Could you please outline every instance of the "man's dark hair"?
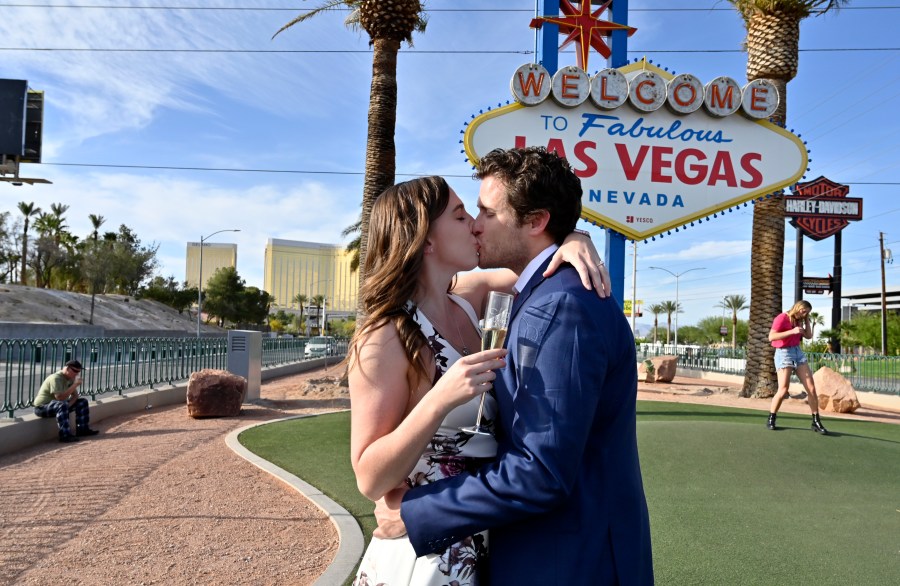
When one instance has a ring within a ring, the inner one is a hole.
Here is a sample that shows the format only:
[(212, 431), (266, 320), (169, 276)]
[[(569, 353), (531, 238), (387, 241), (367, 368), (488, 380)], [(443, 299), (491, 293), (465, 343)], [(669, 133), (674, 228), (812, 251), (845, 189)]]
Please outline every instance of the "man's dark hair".
[(481, 180), (491, 176), (501, 180), (506, 187), (507, 203), (513, 211), (520, 226), (526, 222), (535, 211), (544, 210), (549, 212), (550, 217), (546, 230), (557, 244), (561, 244), (567, 235), (574, 229), (581, 214), (582, 187), (580, 181), (567, 161), (542, 147), (529, 147), (512, 149), (494, 149), (480, 160), (474, 178)]

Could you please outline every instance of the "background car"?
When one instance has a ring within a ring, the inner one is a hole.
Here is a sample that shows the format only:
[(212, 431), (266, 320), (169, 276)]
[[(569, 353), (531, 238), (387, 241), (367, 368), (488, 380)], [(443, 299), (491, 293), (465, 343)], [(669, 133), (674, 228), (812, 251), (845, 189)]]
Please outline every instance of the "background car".
[(314, 358), (334, 355), (335, 351), (335, 339), (331, 336), (318, 336), (309, 339), (306, 344), (304, 354), (306, 358)]

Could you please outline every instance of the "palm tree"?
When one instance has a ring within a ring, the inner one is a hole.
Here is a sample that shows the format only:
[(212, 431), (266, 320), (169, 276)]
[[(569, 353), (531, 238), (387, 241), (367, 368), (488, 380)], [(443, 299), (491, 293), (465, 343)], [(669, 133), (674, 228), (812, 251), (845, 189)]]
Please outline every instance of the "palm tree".
[(105, 222), (105, 218), (101, 215), (89, 214), (89, 219), (91, 223), (93, 228), (93, 232), (91, 233), (91, 237), (94, 242), (98, 241), (99, 235), (99, 229)]
[[(771, 320), (781, 312), (782, 268), (784, 253), (784, 197), (779, 193), (754, 205), (752, 236), (751, 275), (751, 296), (746, 371), (741, 396), (771, 397), (778, 386), (773, 358), (775, 353), (768, 340)], [(748, 55), (747, 80), (766, 79), (772, 82), (778, 90), (780, 96), (779, 105), (770, 121), (782, 125), (786, 123), (787, 84), (797, 74), (800, 21), (814, 12), (821, 14), (846, 4), (847, 0), (728, 0), (743, 18), (747, 32), (745, 44)]]
[[(89, 214), (89, 220), (91, 223), (93, 230), (90, 236), (93, 244), (91, 249), (95, 251), (98, 249), (99, 233), (99, 229), (105, 222), (105, 218), (101, 215)], [(91, 307), (89, 324), (93, 324), (93, 320), (95, 305), (95, 299), (97, 287), (97, 279), (91, 281)]]
[(63, 234), (68, 234), (64, 214), (69, 207), (61, 204), (51, 204), (51, 213), (43, 213), (39, 215), (34, 224), (35, 229), (43, 236), (51, 237), (58, 246), (63, 239)]
[[(394, 0), (390, 2), (374, 0), (324, 0), (323, 4), (296, 17), (278, 31), (276, 35), (296, 24), (309, 19), (325, 11), (341, 8), (349, 8), (351, 12), (344, 24), (352, 28), (360, 27), (368, 33), (373, 51), (372, 79), (371, 79), (364, 181), (360, 225), (359, 266), (365, 266), (370, 215), (373, 203), (378, 196), (395, 182), (396, 156), (394, 137), (396, 124), (397, 84), (397, 56), (402, 43), (412, 44), (412, 33), (424, 31), (427, 22), (422, 0)], [(358, 324), (363, 321), (361, 313)], [(360, 280), (361, 287), (365, 275)]]
[[(322, 314), (322, 308), (327, 306), (327, 304), (325, 296), (320, 294), (312, 297), (310, 301), (317, 309), (316, 313), (317, 321)], [(324, 323), (320, 330), (320, 334), (324, 336)]]
[(676, 313), (680, 313), (682, 310), (679, 303), (672, 301), (664, 301), (662, 304), (663, 312), (667, 314), (667, 339), (666, 344), (670, 344), (670, 339), (672, 327), (672, 315)]
[(300, 308), (300, 315), (297, 324), (298, 331), (301, 326), (303, 321), (303, 310), (309, 299), (307, 295), (301, 293), (297, 293), (292, 300), (293, 303), (297, 303)]
[(27, 285), (27, 264), (28, 234), (30, 218), (41, 213), (41, 208), (35, 206), (33, 202), (26, 203), (24, 202), (18, 202), (18, 208), (25, 218), (24, 223), (22, 242), (21, 268), (20, 281), (22, 285)]
[(746, 303), (746, 297), (742, 295), (726, 295), (723, 300), (717, 304), (717, 307), (732, 311), (732, 349), (736, 349), (736, 336), (737, 316), (738, 312), (745, 310), (749, 307)]
[(345, 252), (352, 254), (350, 268), (352, 273), (358, 270), (360, 261), (360, 256), (361, 236), (359, 235), (361, 228), (361, 219), (344, 229), (341, 234), (342, 237), (346, 237), (352, 234), (356, 234), (353, 240), (350, 241), (345, 248)]
[(657, 303), (649, 306), (648, 310), (652, 313), (654, 317), (653, 328), (653, 340), (654, 346), (657, 342), (658, 324), (658, 316), (665, 312), (665, 307), (661, 304)]
[(51, 207), (51, 213), (58, 218), (62, 218), (67, 210), (68, 210), (70, 206), (62, 203), (56, 204), (51, 204), (50, 209)]
[(824, 316), (816, 312), (810, 312), (808, 316), (810, 323), (812, 327), (813, 338), (815, 338), (814, 332), (816, 325), (824, 326)]

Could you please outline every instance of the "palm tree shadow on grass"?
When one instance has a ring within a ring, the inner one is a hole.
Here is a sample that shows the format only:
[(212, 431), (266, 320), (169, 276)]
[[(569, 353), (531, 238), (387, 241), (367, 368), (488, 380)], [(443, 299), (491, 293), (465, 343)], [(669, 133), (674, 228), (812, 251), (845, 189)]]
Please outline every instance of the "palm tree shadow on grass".
[(688, 411), (686, 410), (677, 412), (657, 411), (638, 411), (638, 421), (645, 417), (651, 416), (655, 418), (664, 419), (682, 419), (687, 420), (694, 417), (706, 419), (719, 419), (746, 418), (759, 419), (764, 421), (765, 416), (757, 413), (745, 413), (737, 412), (724, 414), (720, 412)]
[[(711, 421), (716, 420), (720, 423), (738, 423), (743, 425), (747, 422), (742, 420), (758, 420), (761, 430), (769, 434), (770, 430), (764, 429), (765, 421), (765, 416), (759, 413), (735, 411), (726, 413), (720, 412), (709, 412), (697, 410), (672, 411), (638, 411), (638, 423), (657, 421), (665, 421), (669, 422), (681, 420), (686, 423), (707, 420)], [(809, 418), (799, 415), (785, 417), (781, 415), (778, 421), (778, 426), (775, 432), (795, 432), (814, 433), (807, 424)], [(834, 438), (854, 438), (885, 442), (893, 444), (900, 444), (900, 441), (866, 435), (829, 430), (825, 437)]]
[[(852, 438), (891, 443), (892, 444), (900, 444), (900, 441), (866, 435), (843, 432), (839, 432), (831, 430), (822, 437), (827, 438)], [(796, 432), (813, 433), (809, 426), (799, 427), (779, 425), (775, 431), (777, 432), (781, 431)]]

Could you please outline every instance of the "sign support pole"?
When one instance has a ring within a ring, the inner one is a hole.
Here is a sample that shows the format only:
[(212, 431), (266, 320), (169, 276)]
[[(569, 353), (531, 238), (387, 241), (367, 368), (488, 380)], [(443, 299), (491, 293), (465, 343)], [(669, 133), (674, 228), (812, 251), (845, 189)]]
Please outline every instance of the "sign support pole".
[(884, 232), (880, 232), (879, 236), (880, 254), (881, 280), (881, 348), (882, 356), (887, 356), (888, 352), (887, 321), (886, 287), (885, 272)]
[(803, 234), (800, 227), (796, 227), (796, 245), (795, 276), (794, 299), (794, 304), (804, 298), (802, 285), (804, 273), (803, 264)]
[[(605, 257), (610, 276), (612, 294), (624, 311), (624, 277), (625, 255), (625, 236), (608, 228), (606, 232)], [(559, 26), (552, 23), (545, 23), (538, 31), (536, 42), (536, 60), (547, 69), (551, 76), (558, 70), (558, 58)], [(611, 68), (627, 65), (627, 30), (613, 30), (610, 43), (611, 55), (609, 62)], [(627, 26), (628, 0), (615, 0), (610, 7), (613, 22)], [(536, 0), (536, 16), (559, 16), (559, 0)]]
[[(624, 291), (625, 241), (625, 236), (613, 230), (607, 229), (605, 255), (610, 275), (612, 294), (621, 306), (623, 305)], [(627, 64), (627, 30), (614, 30), (611, 34), (610, 44), (611, 54), (609, 61), (610, 67), (615, 68), (621, 67)], [(613, 22), (622, 25), (628, 25), (628, 0), (615, 0), (610, 7)]]
[[(834, 262), (832, 282), (832, 294), (833, 298), (832, 315), (832, 330), (836, 331), (841, 321), (842, 270), (842, 262), (841, 258), (842, 252), (842, 232), (840, 231), (834, 235)], [(841, 353), (840, 335), (834, 335), (830, 341), (834, 353)]]
[[(558, 69), (558, 49), (559, 25), (552, 23), (545, 23), (538, 31), (536, 37), (536, 61), (547, 69), (551, 76), (555, 74)], [(546, 16), (550, 16), (554, 17), (559, 16), (559, 0), (536, 0), (536, 17)]]

